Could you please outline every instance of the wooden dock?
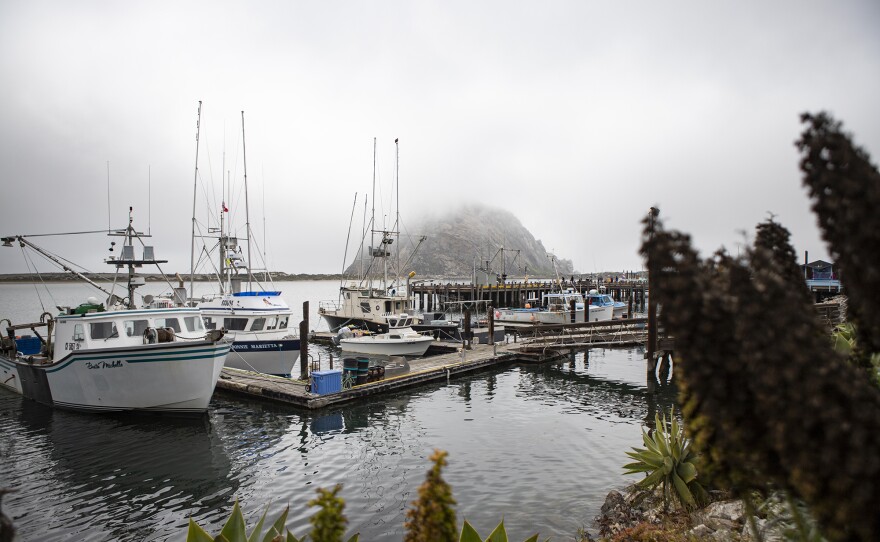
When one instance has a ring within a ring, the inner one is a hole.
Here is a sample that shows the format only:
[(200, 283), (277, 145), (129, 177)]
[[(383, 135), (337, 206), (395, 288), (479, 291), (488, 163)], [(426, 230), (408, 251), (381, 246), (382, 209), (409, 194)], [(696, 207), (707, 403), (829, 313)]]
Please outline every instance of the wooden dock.
[(475, 372), (515, 361), (547, 361), (561, 356), (558, 352), (552, 352), (539, 356), (519, 351), (522, 345), (517, 343), (494, 344), (473, 344), (472, 349), (417, 359), (408, 361), (409, 369), (405, 373), (354, 386), (337, 393), (319, 395), (308, 392), (306, 382), (224, 367), (216, 387), (221, 390), (310, 409), (317, 409), (341, 404), (367, 397), (380, 395), (422, 385), (430, 382), (447, 380), (453, 377)]

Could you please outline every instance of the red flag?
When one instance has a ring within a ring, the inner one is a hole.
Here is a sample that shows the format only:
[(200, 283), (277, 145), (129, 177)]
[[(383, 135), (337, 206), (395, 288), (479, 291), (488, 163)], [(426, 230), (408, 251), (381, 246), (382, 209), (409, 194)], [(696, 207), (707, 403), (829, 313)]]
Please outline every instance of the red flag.
[(229, 212), (229, 211), (226, 205), (225, 206), (225, 202), (222, 202), (222, 211), (225, 212)]

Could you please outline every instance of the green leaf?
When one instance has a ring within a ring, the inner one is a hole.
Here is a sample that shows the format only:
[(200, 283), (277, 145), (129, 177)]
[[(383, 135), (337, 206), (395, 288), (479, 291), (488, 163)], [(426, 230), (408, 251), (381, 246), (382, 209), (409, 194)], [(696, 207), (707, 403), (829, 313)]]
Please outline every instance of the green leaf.
[(635, 474), (641, 472), (651, 472), (655, 468), (642, 462), (638, 462), (636, 463), (630, 463), (624, 466), (625, 471), (624, 474)]
[(284, 533), (287, 516), (289, 512), (289, 507), (288, 505), (276, 520), (263, 538), (262, 542), (272, 542), (275, 537), (283, 533)]
[(230, 542), (248, 542), (245, 527), (245, 522), (237, 500), (236, 500), (231, 514), (226, 523), (221, 531), (220, 535)]
[(261, 534), (265, 518), (267, 514), (269, 507), (267, 506), (259, 520), (257, 524), (254, 528), (251, 534), (248, 538), (248, 542), (257, 542)]
[(681, 501), (692, 507), (696, 507), (696, 503), (692, 494), (687, 485), (677, 474), (673, 473), (672, 476), (673, 483), (679, 496)]
[(485, 541), (486, 542), (508, 542), (508, 538), (504, 527), (503, 518), (500, 523), (496, 527)]
[(296, 538), (293, 534), (288, 531), (287, 534), (286, 541), (284, 542), (304, 542), (306, 538), (300, 539)]
[(697, 472), (696, 468), (691, 462), (686, 462), (679, 465), (676, 472), (680, 476), (684, 483), (689, 483), (696, 478)]
[(660, 451), (656, 443), (650, 435), (643, 428), (642, 431), (643, 441), (646, 447), (652, 452), (659, 454)]
[(539, 534), (537, 532), (536, 534), (529, 538), (524, 541), (525, 542), (538, 542), (538, 538)]
[(189, 523), (186, 540), (186, 542), (213, 542), (213, 537), (190, 518)]
[(638, 486), (644, 488), (650, 488), (654, 487), (662, 481), (665, 477), (664, 473), (660, 470), (657, 470), (644, 479), (636, 483)]
[(466, 519), (463, 524), (462, 529), (460, 536), (459, 542), (483, 542), (482, 539), (478, 533)]
[(639, 453), (635, 454), (627, 453), (630, 457), (638, 461), (646, 464), (654, 468), (660, 468), (663, 464), (663, 457), (657, 454), (647, 453)]
[(353, 535), (347, 542), (358, 542), (359, 540), (359, 533), (357, 533)]

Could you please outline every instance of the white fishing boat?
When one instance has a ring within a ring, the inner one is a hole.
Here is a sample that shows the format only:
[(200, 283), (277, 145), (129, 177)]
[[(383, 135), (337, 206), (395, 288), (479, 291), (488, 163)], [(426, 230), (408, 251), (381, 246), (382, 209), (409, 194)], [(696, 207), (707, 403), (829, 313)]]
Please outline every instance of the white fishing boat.
[(612, 307), (612, 319), (621, 319), (629, 317), (627, 304), (622, 302), (616, 301), (609, 294), (601, 292), (595, 289), (591, 289), (584, 297), (591, 307)]
[(435, 338), (417, 332), (412, 329), (413, 318), (406, 314), (388, 318), (389, 332), (375, 334), (359, 330), (353, 331), (348, 328), (341, 329), (337, 335), (336, 342), (344, 352), (390, 356), (423, 356)]
[[(233, 341), (231, 351), (226, 360), (227, 367), (281, 376), (289, 376), (300, 355), (300, 339), (292, 326), (294, 322), (293, 313), (281, 295), (271, 284), (271, 277), (266, 273), (270, 283), (267, 288), (258, 279), (258, 272), (250, 266), (251, 252), (250, 243), (252, 234), (247, 203), (247, 171), (245, 154), (244, 165), (244, 182), (247, 252), (242, 251), (237, 237), (229, 235), (226, 229), (231, 227), (226, 218), (228, 211), (224, 189), (224, 198), (219, 214), (219, 230), (208, 228), (209, 232), (219, 232), (219, 236), (197, 235), (194, 200), (192, 275), (196, 271), (195, 239), (217, 239), (212, 247), (204, 246), (204, 252), (219, 265), (217, 272), (219, 292), (195, 300), (204, 317), (207, 329), (223, 329)], [(244, 131), (244, 115), (242, 111), (242, 131)]]
[[(144, 284), (144, 277), (136, 275), (134, 270), (148, 264), (165, 263), (153, 257), (153, 247), (144, 246), (143, 258), (135, 259), (133, 240), (142, 241), (143, 234), (135, 231), (130, 214), (128, 228), (109, 235), (125, 237), (121, 257), (106, 260), (118, 270), (128, 268), (127, 297), (121, 298), (82, 275), (73, 271), (78, 276), (108, 295), (106, 306), (94, 298), (76, 308), (59, 307), (60, 313), (56, 317), (44, 312), (38, 322), (14, 325), (7, 320), (6, 336), (0, 339), (0, 386), (42, 403), (56, 407), (89, 412), (140, 411), (188, 414), (205, 413), (230, 347), (222, 332), (206, 330), (200, 312), (195, 307), (168, 307), (170, 299), (155, 300), (146, 295), (147, 305), (138, 307), (135, 302), (136, 288)], [(12, 246), (13, 241), (32, 249), (69, 271), (69, 265), (29, 241), (26, 236), (3, 237), (3, 246)], [(16, 333), (29, 329), (36, 337), (16, 338)]]
[(558, 324), (592, 322), (611, 320), (613, 315), (613, 307), (596, 305), (586, 303), (583, 294), (572, 289), (568, 289), (562, 292), (547, 293), (542, 295), (540, 302), (536, 299), (529, 300), (524, 308), (499, 308), (495, 310), (494, 317), (496, 321), (504, 323), (523, 324)]

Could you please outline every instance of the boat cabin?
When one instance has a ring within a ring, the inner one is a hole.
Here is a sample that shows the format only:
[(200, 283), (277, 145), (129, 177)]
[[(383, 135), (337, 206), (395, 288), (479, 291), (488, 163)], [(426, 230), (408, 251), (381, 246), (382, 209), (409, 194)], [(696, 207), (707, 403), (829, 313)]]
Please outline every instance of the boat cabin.
[(149, 310), (101, 311), (94, 309), (79, 315), (72, 310), (67, 314), (60, 315), (55, 319), (54, 339), (55, 343), (53, 361), (61, 359), (72, 351), (87, 349), (104, 349), (176, 341), (178, 337), (186, 339), (203, 339), (206, 333), (203, 320), (197, 309), (161, 310)]

